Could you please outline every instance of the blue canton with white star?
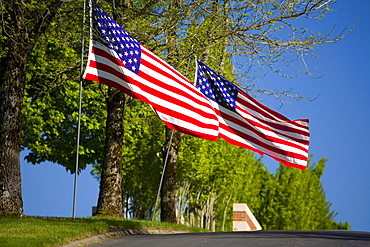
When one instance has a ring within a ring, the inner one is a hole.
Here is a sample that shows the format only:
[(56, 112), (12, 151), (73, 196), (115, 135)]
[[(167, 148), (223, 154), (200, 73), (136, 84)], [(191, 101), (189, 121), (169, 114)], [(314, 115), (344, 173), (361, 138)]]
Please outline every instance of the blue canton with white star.
[(230, 110), (235, 111), (236, 103), (236, 98), (238, 94), (238, 88), (233, 84), (219, 75), (207, 66), (199, 61), (198, 62), (198, 68), (196, 85), (201, 91), (205, 96), (226, 108)]
[(138, 74), (140, 65), (141, 53), (141, 49), (140, 44), (137, 40), (132, 37), (121, 27), (102, 9), (98, 6), (94, 4), (93, 7), (93, 26), (94, 30), (98, 32), (98, 36), (93, 37), (98, 40), (116, 52), (126, 68), (131, 71)]

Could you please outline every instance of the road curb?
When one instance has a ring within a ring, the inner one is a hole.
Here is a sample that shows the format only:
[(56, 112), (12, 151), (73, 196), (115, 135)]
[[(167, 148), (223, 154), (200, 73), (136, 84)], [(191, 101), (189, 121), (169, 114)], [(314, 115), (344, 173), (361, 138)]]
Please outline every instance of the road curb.
[(108, 239), (113, 238), (125, 237), (134, 235), (155, 234), (174, 234), (189, 233), (188, 231), (184, 231), (164, 230), (160, 230), (140, 229), (125, 229), (127, 230), (122, 230), (111, 232), (104, 233), (87, 238), (83, 239), (64, 245), (61, 246), (64, 247), (79, 247), (84, 246), (98, 242)]

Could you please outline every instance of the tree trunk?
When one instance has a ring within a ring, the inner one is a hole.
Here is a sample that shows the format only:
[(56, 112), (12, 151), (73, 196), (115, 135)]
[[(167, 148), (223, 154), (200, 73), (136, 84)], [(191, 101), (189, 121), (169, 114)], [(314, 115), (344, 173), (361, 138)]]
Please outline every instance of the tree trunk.
[[(166, 126), (166, 139), (165, 144), (162, 148), (163, 159), (165, 162), (167, 153), (168, 146), (170, 146), (168, 153), (167, 163), (166, 168), (164, 172), (164, 176), (161, 189), (161, 222), (177, 223), (176, 214), (176, 184), (177, 172), (178, 152), (181, 139), (183, 134), (179, 132), (174, 132), (170, 129)], [(170, 142), (172, 131), (173, 135), (171, 143)]]
[(188, 192), (190, 187), (190, 183), (189, 180), (187, 180), (181, 185), (180, 186), (179, 191), (177, 195), (178, 200), (177, 219), (177, 223), (180, 224), (186, 224), (186, 223), (183, 216), (184, 212), (183, 210), (185, 206), (186, 203), (185, 198), (186, 193)]
[(0, 90), (0, 173), (0, 215), (15, 215), (20, 216), (23, 212), (23, 205), (21, 189), (20, 156), (21, 134), (21, 111), (23, 103), (23, 96), (25, 85), (25, 70), (26, 58), (18, 54), (25, 54), (21, 52), (22, 48), (18, 46), (11, 46), (7, 56), (0, 59), (0, 73), (1, 77)]
[(1, 31), (0, 48), (1, 52), (0, 61), (0, 215), (16, 215), (20, 216), (23, 212), (23, 205), (21, 187), (20, 158), (21, 134), (21, 113), (23, 105), (23, 98), (26, 81), (26, 65), (28, 56), (31, 52), (39, 36), (44, 33), (55, 16), (60, 2), (59, 0), (49, 1), (46, 10), (44, 8), (29, 10), (28, 5), (21, 1), (16, 1), (1, 1)]
[(107, 105), (106, 137), (105, 152), (100, 183), (100, 187), (97, 210), (97, 215), (102, 216), (123, 217), (122, 188), (122, 176), (121, 172), (122, 166), (122, 159), (123, 137), (124, 133), (123, 128), (123, 117), (125, 101), (125, 95), (121, 92), (114, 88), (110, 87), (108, 92)]
[(223, 213), (223, 217), (221, 231), (225, 231), (225, 224), (227, 215), (228, 207), (229, 209), (229, 204), (231, 200), (232, 196), (232, 194), (226, 197), (227, 199), (226, 198), (227, 202), (224, 204), (223, 204), (225, 207)]

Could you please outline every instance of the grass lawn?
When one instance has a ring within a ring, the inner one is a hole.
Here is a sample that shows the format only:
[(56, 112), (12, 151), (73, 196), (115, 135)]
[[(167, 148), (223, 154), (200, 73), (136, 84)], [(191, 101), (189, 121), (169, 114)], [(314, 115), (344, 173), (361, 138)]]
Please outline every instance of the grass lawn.
[(89, 217), (91, 218), (66, 218), (32, 217), (24, 217), (0, 216), (0, 246), (5, 247), (28, 247), (59, 246), (79, 239), (89, 237), (101, 233), (107, 232), (113, 229), (147, 229), (170, 230), (183, 230), (193, 232), (201, 232), (205, 229), (191, 228), (181, 225), (157, 222), (111, 218)]

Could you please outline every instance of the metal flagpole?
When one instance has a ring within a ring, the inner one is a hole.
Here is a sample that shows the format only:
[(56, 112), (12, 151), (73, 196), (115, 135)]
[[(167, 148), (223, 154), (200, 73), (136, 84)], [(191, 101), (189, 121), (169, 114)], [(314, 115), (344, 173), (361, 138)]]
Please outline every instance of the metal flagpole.
[(155, 204), (154, 213), (153, 211), (152, 221), (154, 221), (156, 209), (157, 209), (157, 205), (160, 192), (160, 191), (162, 184), (165, 171), (167, 163), (168, 156), (170, 148), (171, 142), (172, 144), (172, 139), (174, 132), (174, 130), (172, 130), (169, 142), (165, 159), (162, 172), (161, 178), (160, 182), (156, 199)]
[(79, 105), (78, 116), (77, 137), (76, 160), (75, 172), (74, 185), (73, 207), (72, 217), (75, 218), (76, 216), (76, 207), (77, 187), (78, 178), (79, 160), (79, 154), (80, 136), (81, 118), (82, 98), (83, 84), (82, 86), (83, 81), (82, 76), (83, 76), (84, 54), (84, 41), (85, 25), (86, 5), (86, 0), (84, 0), (83, 13), (82, 33), (81, 52), (81, 56), (80, 77), (80, 86)]
[(198, 62), (196, 55), (195, 57), (195, 64), (196, 62), (195, 66), (196, 70), (195, 69), (194, 81), (194, 85), (196, 85), (198, 70), (198, 64), (197, 60)]
[[(169, 142), (165, 159), (163, 167), (162, 172), (161, 178), (159, 186), (155, 203), (155, 206), (152, 218), (152, 222), (153, 220), (154, 222), (155, 214), (157, 207), (158, 199), (160, 194), (160, 190), (162, 185), (164, 175), (167, 163), (168, 156), (170, 148), (171, 142), (172, 144), (172, 139), (174, 132), (174, 130), (172, 130)], [(187, 71), (189, 70), (190, 58), (189, 58), (187, 67)]]

